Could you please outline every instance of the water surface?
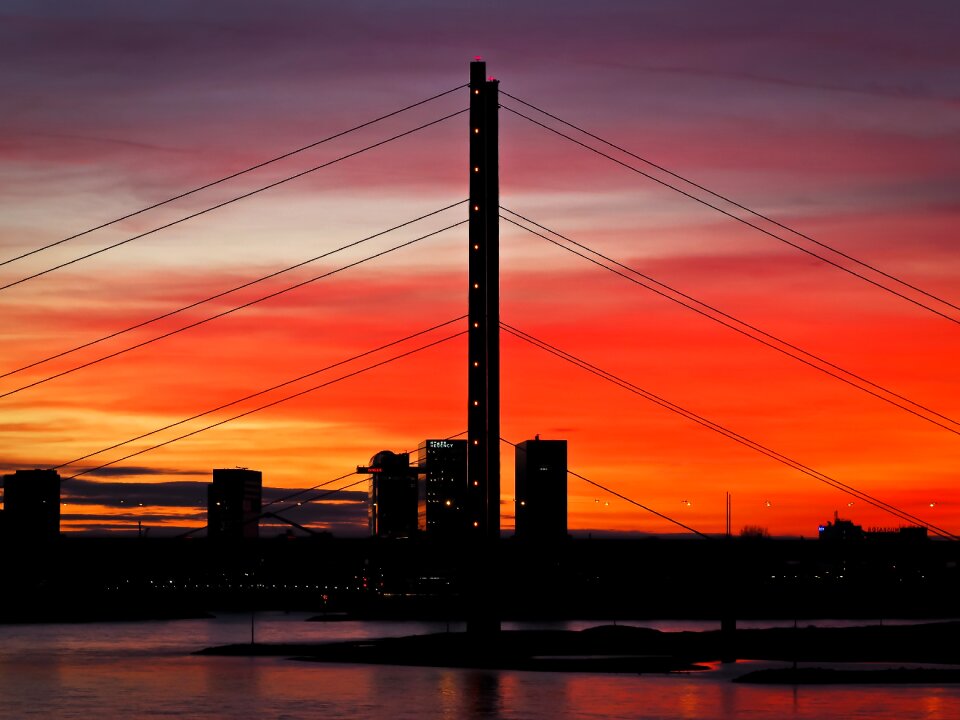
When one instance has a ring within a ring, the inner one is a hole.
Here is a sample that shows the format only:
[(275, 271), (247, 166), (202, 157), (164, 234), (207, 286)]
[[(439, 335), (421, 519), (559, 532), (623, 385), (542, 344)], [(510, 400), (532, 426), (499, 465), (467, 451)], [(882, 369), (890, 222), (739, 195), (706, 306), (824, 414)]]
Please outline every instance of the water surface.
[[(607, 675), (588, 673), (548, 673), (305, 663), (276, 658), (226, 658), (189, 655), (192, 651), (211, 645), (250, 641), (250, 615), (224, 615), (215, 619), (140, 623), (109, 623), (0, 626), (0, 718), (150, 718), (175, 717), (217, 720), (228, 718), (392, 718), (398, 720), (432, 718), (593, 718), (687, 718), (691, 719), (766, 718), (828, 720), (845, 718), (954, 720), (960, 716), (960, 688), (949, 686), (758, 687), (730, 683), (730, 677), (770, 663), (739, 663), (703, 673), (678, 675)], [(262, 614), (255, 617), (256, 640), (267, 642), (369, 638), (445, 631), (446, 623), (304, 622), (306, 615)], [(665, 629), (713, 629), (672, 621), (668, 623), (635, 623)], [(542, 625), (575, 629), (594, 624), (586, 622)], [(532, 624), (506, 624), (527, 629)]]

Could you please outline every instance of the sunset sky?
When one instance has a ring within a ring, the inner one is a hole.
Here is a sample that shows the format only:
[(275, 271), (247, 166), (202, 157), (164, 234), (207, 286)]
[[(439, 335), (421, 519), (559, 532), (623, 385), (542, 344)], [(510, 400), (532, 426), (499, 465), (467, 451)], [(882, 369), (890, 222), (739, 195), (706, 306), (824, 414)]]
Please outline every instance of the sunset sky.
[[(481, 55), (503, 90), (940, 298), (960, 306), (960, 17), (954, 2), (553, 2), (385, 2), (0, 2), (0, 263), (468, 82), (469, 60)], [(960, 312), (692, 188), (684, 189), (934, 309), (945, 318), (864, 282), (501, 109), (501, 205), (933, 411), (941, 428), (744, 337), (505, 222), (501, 224), (503, 321), (845, 484), (960, 535)], [(255, 306), (0, 399), (0, 472), (60, 465), (465, 314), (467, 229), (461, 225)], [(0, 292), (0, 374), (9, 372), (466, 199), (468, 119), (459, 115), (324, 169)], [(381, 449), (413, 450), (422, 439), (466, 431), (466, 342), (462, 336), (305, 396), (64, 483), (63, 531), (135, 531), (138, 519), (161, 535), (201, 524), (211, 468), (241, 466), (260, 469), (269, 488), (305, 488), (341, 476)], [(835, 511), (865, 527), (898, 526), (898, 519), (505, 334), (502, 343), (504, 438), (567, 438), (571, 470), (706, 533), (723, 532), (726, 491), (733, 496), (733, 526), (762, 525), (772, 534), (814, 536)], [(0, 267), (3, 286), (468, 107), (465, 89), (197, 194)], [(468, 216), (465, 204), (159, 322), (0, 379), (0, 395), (459, 222)], [(69, 476), (466, 329), (462, 321), (287, 387), (59, 470)], [(679, 528), (571, 476), (568, 523), (574, 531), (672, 533)], [(364, 532), (363, 485), (289, 516), (342, 535)], [(512, 529), (513, 453), (503, 446), (503, 527)], [(579, 134), (577, 138), (671, 184), (681, 182)], [(504, 96), (502, 103), (569, 134), (576, 133)]]

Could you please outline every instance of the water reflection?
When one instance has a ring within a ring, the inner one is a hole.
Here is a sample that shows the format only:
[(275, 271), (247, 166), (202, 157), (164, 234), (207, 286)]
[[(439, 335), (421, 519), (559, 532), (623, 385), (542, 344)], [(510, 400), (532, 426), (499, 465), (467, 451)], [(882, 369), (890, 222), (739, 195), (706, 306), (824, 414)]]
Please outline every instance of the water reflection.
[(471, 715), (478, 717), (499, 718), (501, 709), (500, 684), (500, 678), (499, 673), (490, 671), (477, 671), (467, 674), (466, 697), (471, 699)]
[(265, 672), (256, 658), (231, 658), (228, 668), (221, 663), (211, 663), (197, 662), (193, 658), (183, 661), (192, 666), (199, 666), (199, 675), (202, 679), (204, 695), (218, 697), (240, 693), (257, 698), (261, 697)]
[(444, 720), (458, 720), (461, 716), (459, 705), (459, 700), (458, 675), (455, 671), (445, 670), (440, 673), (437, 690), (437, 701), (439, 716)]

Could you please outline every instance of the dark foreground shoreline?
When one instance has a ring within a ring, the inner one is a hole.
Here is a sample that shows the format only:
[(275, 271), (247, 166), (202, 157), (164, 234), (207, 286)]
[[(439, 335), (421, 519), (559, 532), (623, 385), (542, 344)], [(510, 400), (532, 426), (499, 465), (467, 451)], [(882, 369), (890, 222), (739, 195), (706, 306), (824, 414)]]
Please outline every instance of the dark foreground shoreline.
[(206, 648), (196, 654), (230, 656), (276, 656), (316, 662), (353, 663), (548, 671), (638, 673), (659, 673), (706, 670), (705, 663), (732, 657), (793, 662), (864, 662), (957, 664), (958, 670), (901, 669), (889, 671), (824, 671), (817, 675), (814, 667), (797, 674), (761, 674), (741, 682), (793, 683), (928, 682), (960, 682), (960, 621), (910, 625), (839, 628), (800, 627), (737, 631), (732, 638), (720, 631), (670, 632), (626, 626), (601, 626), (580, 631), (505, 631), (479, 640), (461, 632), (334, 643), (243, 644)]

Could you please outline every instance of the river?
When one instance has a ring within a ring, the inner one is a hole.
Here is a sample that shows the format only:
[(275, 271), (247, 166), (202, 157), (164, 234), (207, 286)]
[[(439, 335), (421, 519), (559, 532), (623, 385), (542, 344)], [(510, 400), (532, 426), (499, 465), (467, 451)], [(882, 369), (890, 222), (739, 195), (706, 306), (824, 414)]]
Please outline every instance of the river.
[[(207, 646), (250, 641), (251, 616), (229, 614), (208, 620), (126, 623), (54, 624), (0, 626), (0, 718), (147, 718), (176, 717), (193, 719), (254, 718), (302, 719), (321, 718), (459, 719), (464, 718), (590, 718), (686, 718), (695, 719), (762, 718), (826, 720), (917, 718), (956, 720), (960, 715), (960, 686), (880, 686), (776, 687), (733, 684), (729, 678), (755, 668), (776, 665), (744, 662), (699, 673), (675, 675), (614, 675), (319, 664), (281, 659), (193, 656), (191, 652)], [(303, 614), (263, 613), (254, 618), (253, 628), (257, 642), (354, 639), (445, 631), (444, 623), (331, 622), (307, 623)], [(710, 623), (645, 622), (637, 624), (669, 630), (714, 628)], [(567, 623), (558, 626), (575, 630), (593, 623)]]

